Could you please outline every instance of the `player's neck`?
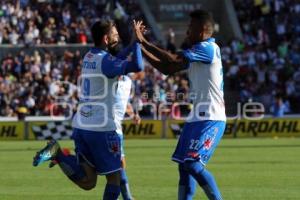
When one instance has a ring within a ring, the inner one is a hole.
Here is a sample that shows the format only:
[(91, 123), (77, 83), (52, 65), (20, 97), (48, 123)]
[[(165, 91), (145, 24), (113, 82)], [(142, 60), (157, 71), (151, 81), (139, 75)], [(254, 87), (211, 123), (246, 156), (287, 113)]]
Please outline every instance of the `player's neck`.
[(210, 33), (204, 32), (200, 35), (203, 36), (201, 38), (201, 42), (205, 41), (212, 37), (212, 34)]
[(205, 41), (212, 37), (211, 35), (204, 35), (202, 39), (202, 41)]
[(103, 45), (95, 45), (94, 48), (100, 49), (106, 51), (108, 50), (107, 46)]

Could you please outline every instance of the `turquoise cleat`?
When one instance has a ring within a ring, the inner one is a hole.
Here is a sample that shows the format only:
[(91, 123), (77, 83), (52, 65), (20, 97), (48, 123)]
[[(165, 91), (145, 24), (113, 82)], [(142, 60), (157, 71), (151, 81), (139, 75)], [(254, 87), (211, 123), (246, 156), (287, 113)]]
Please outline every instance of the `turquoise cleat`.
[(59, 151), (60, 147), (57, 141), (53, 139), (54, 140), (49, 141), (47, 145), (43, 149), (39, 151), (33, 159), (33, 166), (37, 166), (44, 162), (55, 159), (56, 156), (58, 151)]

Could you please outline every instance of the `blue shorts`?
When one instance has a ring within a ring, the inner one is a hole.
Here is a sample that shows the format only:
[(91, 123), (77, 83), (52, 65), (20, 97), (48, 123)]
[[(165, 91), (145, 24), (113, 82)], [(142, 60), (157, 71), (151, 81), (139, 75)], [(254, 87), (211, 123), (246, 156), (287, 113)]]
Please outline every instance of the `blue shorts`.
[(77, 156), (78, 162), (84, 162), (95, 168), (97, 173), (100, 175), (104, 175), (112, 173), (121, 170), (121, 160), (120, 139), (117, 133), (114, 131), (100, 132), (90, 131), (74, 128), (72, 137), (74, 141), (75, 145), (75, 151)]
[(179, 163), (182, 163), (186, 161), (198, 161), (205, 165), (209, 160), (220, 141), (223, 135), (225, 128), (226, 123), (222, 121), (216, 121), (209, 120), (205, 121), (200, 121), (188, 123), (185, 123), (181, 134), (175, 151), (172, 157), (172, 160)]

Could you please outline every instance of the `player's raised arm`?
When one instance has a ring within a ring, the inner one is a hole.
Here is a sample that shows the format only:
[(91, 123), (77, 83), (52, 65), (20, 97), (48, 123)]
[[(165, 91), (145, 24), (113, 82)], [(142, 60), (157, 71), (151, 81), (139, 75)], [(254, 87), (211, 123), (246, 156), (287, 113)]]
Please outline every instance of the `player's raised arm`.
[(116, 55), (117, 58), (122, 59), (126, 59), (132, 52), (134, 48), (134, 46), (137, 41), (136, 35), (134, 34), (133, 33), (131, 40), (129, 44)]
[(156, 46), (145, 39), (142, 32), (143, 30), (143, 26), (141, 21), (137, 22), (134, 21), (134, 27), (137, 39), (142, 43), (142, 50), (144, 54), (144, 55), (151, 64), (157, 69), (161, 72), (165, 74), (172, 74), (179, 71), (186, 69), (188, 62), (180, 53), (178, 54), (173, 54)]
[(117, 57), (111, 56), (113, 55), (108, 54), (103, 58), (102, 65), (102, 70), (103, 74), (107, 76), (109, 78), (113, 78), (120, 75), (125, 75), (131, 72), (139, 72), (143, 70), (144, 66), (142, 58), (141, 45), (138, 43), (134, 43), (132, 50), (133, 54), (131, 60), (127, 59), (121, 59)]
[(134, 48), (134, 43), (133, 43), (131, 44), (130, 44), (122, 50), (116, 55), (117, 58), (122, 59), (126, 59), (130, 54), (133, 50)]

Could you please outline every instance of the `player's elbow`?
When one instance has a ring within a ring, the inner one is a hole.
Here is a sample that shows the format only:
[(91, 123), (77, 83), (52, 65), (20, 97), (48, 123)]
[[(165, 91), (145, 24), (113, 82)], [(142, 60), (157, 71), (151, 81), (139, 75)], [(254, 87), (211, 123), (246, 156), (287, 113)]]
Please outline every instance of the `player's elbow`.
[(172, 57), (171, 56), (167, 62), (165, 62), (165, 63), (168, 75), (172, 75), (176, 73), (177, 72), (184, 70), (185, 68), (184, 69), (185, 64), (184, 60), (181, 57), (177, 56), (178, 57), (173, 56)]
[(160, 68), (159, 70), (162, 74), (166, 75), (166, 76), (175, 74), (177, 71), (175, 71), (171, 68), (165, 66), (164, 68)]
[(155, 68), (159, 70), (157, 71), (159, 71), (163, 74), (166, 75), (170, 75), (170, 72), (167, 68), (167, 66), (160, 66), (158, 69), (157, 67)]
[(172, 75), (180, 71), (184, 70), (183, 65), (182, 63), (176, 62), (172, 62), (166, 65), (166, 74), (164, 75)]
[(171, 73), (170, 68), (171, 70), (170, 66), (170, 62), (163, 60), (161, 62), (157, 62), (156, 65), (156, 67), (155, 68), (159, 70), (162, 74), (166, 75), (170, 75)]
[(140, 60), (138, 60), (136, 67), (136, 72), (140, 72), (144, 70), (144, 64), (142, 59)]
[(173, 73), (171, 73), (167, 70), (161, 70), (160, 72), (165, 75), (171, 75)]

